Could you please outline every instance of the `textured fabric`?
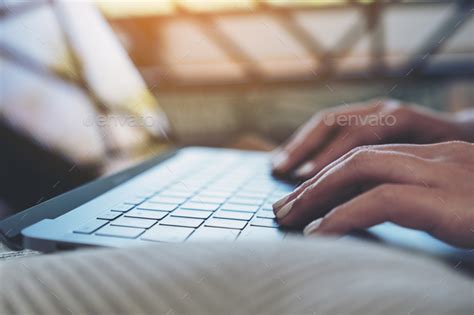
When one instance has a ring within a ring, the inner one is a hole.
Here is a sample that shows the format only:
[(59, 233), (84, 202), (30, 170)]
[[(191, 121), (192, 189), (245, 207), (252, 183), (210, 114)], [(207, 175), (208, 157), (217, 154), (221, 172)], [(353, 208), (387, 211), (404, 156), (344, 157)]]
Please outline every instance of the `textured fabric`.
[(201, 243), (163, 244), (125, 249), (100, 249), (33, 257), (2, 263), (1, 268), (1, 314), (244, 314), (442, 314), (472, 314), (474, 309), (473, 298), (474, 285), (472, 279), (447, 266), (429, 259), (360, 242), (325, 239), (295, 240), (276, 243)]

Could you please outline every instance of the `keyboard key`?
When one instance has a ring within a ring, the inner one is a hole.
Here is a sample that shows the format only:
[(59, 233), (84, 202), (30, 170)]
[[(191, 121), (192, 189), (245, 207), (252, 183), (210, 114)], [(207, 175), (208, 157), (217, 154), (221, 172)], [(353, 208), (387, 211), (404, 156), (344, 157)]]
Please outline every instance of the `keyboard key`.
[(258, 192), (244, 191), (240, 191), (235, 194), (235, 197), (240, 198), (259, 199), (264, 199), (267, 197), (267, 193), (265, 192)]
[(168, 216), (160, 222), (160, 225), (168, 225), (175, 226), (188, 227), (195, 228), (201, 225), (204, 221), (205, 220), (191, 218), (187, 218), (175, 217)]
[(97, 219), (109, 220), (113, 220), (122, 215), (122, 213), (120, 212), (112, 211), (108, 211), (98, 216)]
[(274, 215), (273, 211), (261, 210), (257, 212), (256, 216), (260, 218), (276, 219), (275, 218), (275, 213)]
[(253, 205), (260, 206), (263, 202), (263, 200), (261, 199), (242, 198), (241, 198), (233, 197), (229, 199), (228, 202), (234, 204)]
[(148, 198), (149, 198), (155, 195), (156, 194), (156, 190), (154, 189), (149, 189), (147, 190), (143, 190), (138, 193), (137, 192), (137, 197)]
[(144, 229), (134, 228), (129, 227), (113, 226), (109, 225), (102, 228), (97, 232), (95, 233), (96, 235), (105, 236), (109, 236), (125, 238), (135, 238), (137, 237), (145, 231)]
[(202, 227), (195, 231), (187, 241), (234, 241), (237, 237), (239, 233), (239, 230), (229, 229), (225, 228), (207, 227)]
[(154, 203), (156, 202), (146, 202), (142, 204), (138, 206), (137, 205), (137, 209), (153, 210), (162, 211), (171, 211), (175, 210), (178, 206), (178, 204)]
[(128, 204), (122, 203), (124, 204), (119, 204), (112, 207), (111, 210), (113, 211), (126, 212), (130, 210), (136, 206), (134, 205)]
[(242, 229), (246, 226), (247, 222), (246, 221), (234, 220), (223, 219), (211, 218), (205, 222), (205, 226), (214, 227), (219, 227), (233, 229)]
[(268, 199), (269, 202), (275, 202), (279, 200), (288, 195), (288, 193), (273, 193)]
[(263, 193), (268, 194), (270, 193), (272, 188), (270, 187), (265, 186), (245, 185), (245, 186), (242, 190), (255, 192), (256, 193)]
[[(267, 211), (273, 211), (273, 203), (265, 203), (262, 207), (261, 209)], [(277, 201), (276, 199), (275, 202)]]
[(274, 190), (273, 194), (288, 194), (292, 192), (295, 188), (291, 186), (283, 184), (281, 184)]
[(188, 191), (176, 190), (174, 190), (169, 189), (161, 192), (160, 191), (160, 196), (173, 197), (187, 198), (191, 195), (193, 194)]
[(210, 203), (221, 204), (225, 202), (226, 198), (224, 197), (211, 197), (205, 196), (197, 195), (190, 200), (191, 202), (206, 203)]
[(214, 212), (208, 211), (200, 211), (191, 210), (180, 209), (176, 210), (171, 213), (171, 216), (180, 217), (196, 218), (201, 219), (206, 219), (210, 217), (210, 215)]
[(111, 222), (111, 225), (116, 226), (123, 226), (141, 228), (145, 228), (145, 229), (149, 228), (154, 225), (157, 221), (157, 220), (146, 219), (140, 218), (124, 217), (122, 217), (118, 219)]
[(221, 218), (228, 219), (241, 220), (248, 221), (253, 217), (253, 213), (242, 212), (232, 211), (222, 211), (222, 210), (215, 213), (214, 218)]
[(143, 197), (139, 197), (137, 196), (135, 197), (128, 198), (125, 202), (127, 204), (137, 205), (145, 201), (147, 199)]
[(219, 208), (219, 204), (202, 203), (194, 202), (187, 202), (181, 206), (181, 208), (186, 209), (202, 210), (207, 211), (214, 211), (218, 209)]
[(260, 218), (255, 218), (250, 224), (253, 226), (267, 227), (276, 228), (279, 226), (277, 222), (276, 221), (272, 219)]
[(231, 194), (237, 190), (240, 184), (232, 185), (226, 185), (218, 183), (214, 183), (213, 185), (207, 187), (207, 188), (208, 191), (212, 191), (214, 194), (218, 193), (227, 194), (227, 195)]
[(249, 226), (241, 232), (237, 240), (237, 241), (244, 240), (263, 240), (261, 241), (270, 240), (282, 240), (285, 236), (285, 232), (282, 231), (278, 229), (263, 228), (259, 227)]
[(125, 214), (125, 217), (143, 218), (148, 219), (160, 220), (164, 218), (165, 216), (169, 214), (169, 212), (161, 211), (155, 211), (145, 210), (135, 209)]
[(225, 198), (229, 197), (232, 193), (231, 192), (227, 192), (212, 190), (205, 189), (200, 192), (203, 196), (204, 195), (211, 197), (218, 197)]
[(252, 205), (245, 205), (235, 204), (225, 203), (221, 208), (221, 210), (235, 211), (246, 212), (254, 213), (257, 212), (258, 208), (258, 206)]
[(97, 230), (109, 222), (107, 221), (94, 219), (81, 226), (81, 227), (73, 231), (74, 233), (89, 234), (90, 234)]
[(161, 203), (172, 204), (179, 204), (184, 203), (187, 199), (187, 197), (168, 197), (159, 195), (157, 196), (152, 198), (147, 201), (152, 202)]
[(204, 184), (205, 180), (204, 178), (196, 179), (187, 178), (177, 183), (185, 190), (192, 190), (201, 188)]
[(174, 190), (178, 190), (186, 192), (190, 195), (196, 193), (201, 188), (200, 186), (189, 183), (185, 183), (181, 182), (175, 185), (170, 187), (170, 188)]
[(150, 241), (165, 242), (182, 242), (188, 238), (195, 229), (190, 228), (169, 226), (158, 225), (153, 227), (144, 233), (141, 239)]

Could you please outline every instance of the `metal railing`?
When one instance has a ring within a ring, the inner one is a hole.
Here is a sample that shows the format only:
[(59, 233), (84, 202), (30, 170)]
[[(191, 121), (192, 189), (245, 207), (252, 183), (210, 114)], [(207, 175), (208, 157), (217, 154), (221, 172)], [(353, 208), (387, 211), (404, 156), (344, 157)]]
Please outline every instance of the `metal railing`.
[[(276, 6), (264, 1), (254, 1), (252, 7), (247, 9), (230, 9), (203, 11), (193, 11), (175, 1), (173, 13), (167, 14), (136, 16), (111, 19), (111, 23), (123, 29), (136, 30), (130, 35), (140, 33), (139, 38), (134, 38), (135, 49), (132, 48), (131, 54), (138, 66), (145, 68), (149, 66), (161, 73), (169, 73), (168, 65), (164, 62), (157, 44), (163, 41), (161, 33), (154, 30), (164, 29), (166, 24), (183, 17), (195, 22), (200, 31), (211, 41), (232, 61), (241, 66), (245, 75), (240, 79), (225, 84), (233, 86), (247, 86), (285, 84), (314, 84), (331, 81), (422, 79), (430, 79), (470, 78), (474, 77), (474, 63), (470, 61), (453, 61), (427, 66), (432, 58), (440, 51), (448, 40), (474, 15), (474, 1), (470, 0), (445, 1), (441, 0), (421, 0), (410, 1), (390, 0), (366, 2), (352, 0), (343, 5), (339, 4), (298, 5)], [(237, 41), (216, 27), (216, 18), (230, 16), (249, 16), (258, 14), (265, 14), (270, 16), (294, 38), (318, 64), (309, 75), (274, 78), (259, 70), (258, 61), (246, 52)], [(453, 4), (455, 8), (447, 19), (443, 20), (434, 31), (404, 63), (394, 67), (386, 65), (386, 31), (382, 22), (385, 10), (394, 5), (410, 7)], [(332, 49), (324, 48), (315, 37), (299, 24), (295, 18), (295, 13), (302, 12), (347, 9), (350, 7), (362, 12), (363, 19), (359, 19), (351, 26)], [(352, 48), (368, 33), (370, 41), (370, 62), (367, 69), (341, 72), (337, 70), (337, 60), (348, 55)], [(181, 87), (224, 86), (219, 80), (207, 80), (200, 83), (184, 83), (177, 77), (170, 75), (165, 80), (149, 77), (148, 83), (163, 89)], [(22, 4), (7, 8), (0, 8), (0, 19), (11, 18), (26, 11), (31, 10), (50, 1), (35, 1)], [(0, 47), (0, 55), (10, 59), (19, 57), (3, 44)], [(25, 66), (34, 67), (34, 65), (23, 62)]]
[[(470, 0), (442, 1), (438, 0), (414, 1), (385, 0), (368, 2), (350, 1), (343, 5), (339, 4), (297, 5), (280, 6), (272, 5), (264, 1), (255, 1), (250, 9), (226, 9), (218, 11), (194, 11), (177, 3), (172, 13), (167, 14), (114, 18), (110, 22), (124, 30), (131, 29), (131, 37), (140, 32), (140, 38), (134, 38), (137, 53), (132, 55), (139, 65), (144, 67), (151, 66), (161, 73), (169, 73), (168, 65), (160, 57), (163, 37), (158, 30), (165, 29), (167, 24), (176, 20), (185, 18), (193, 21), (197, 28), (234, 63), (239, 65), (245, 74), (241, 79), (225, 84), (235, 86), (247, 86), (281, 84), (313, 84), (330, 81), (381, 80), (417, 79), (432, 78), (449, 79), (455, 77), (472, 78), (474, 74), (474, 63), (470, 61), (452, 61), (428, 66), (431, 60), (473, 15), (474, 9), (474, 1)], [(285, 78), (273, 78), (258, 70), (258, 61), (245, 51), (237, 41), (217, 27), (216, 18), (228, 17), (251, 16), (260, 14), (269, 16), (300, 44), (314, 61), (319, 65), (312, 70), (310, 75), (296, 76), (290, 75)], [(402, 6), (408, 9), (423, 6), (439, 6), (448, 4), (455, 6), (450, 16), (439, 23), (432, 34), (421, 43), (418, 50), (410, 54), (405, 63), (395, 66), (388, 66), (386, 60), (386, 33), (383, 22), (384, 13), (392, 6)], [(331, 10), (344, 10), (348, 8), (358, 10), (363, 18), (356, 21), (345, 33), (333, 48), (324, 48), (316, 37), (300, 25), (295, 17), (296, 13), (305, 12)], [(366, 69), (342, 72), (337, 70), (337, 61), (348, 55), (361, 39), (368, 35), (370, 40), (369, 65)], [(169, 75), (162, 82), (158, 76), (155, 81), (151, 79), (153, 85), (158, 85), (163, 88), (214, 86), (222, 86), (222, 82), (209, 80), (198, 83), (181, 82), (180, 78)]]

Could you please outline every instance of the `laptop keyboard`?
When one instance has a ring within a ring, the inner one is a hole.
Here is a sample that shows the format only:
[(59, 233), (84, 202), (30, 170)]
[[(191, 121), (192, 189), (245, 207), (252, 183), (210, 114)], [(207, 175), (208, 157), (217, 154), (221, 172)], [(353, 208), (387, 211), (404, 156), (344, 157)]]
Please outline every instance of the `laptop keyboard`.
[(257, 238), (283, 238), (286, 234), (279, 229), (272, 208), (273, 203), (293, 189), (290, 185), (276, 181), (270, 174), (268, 161), (248, 154), (232, 154), (233, 158), (220, 158), (218, 153), (214, 159), (198, 162), (193, 171), (177, 178), (171, 176), (168, 183), (159, 183), (158, 187), (147, 186), (136, 194), (125, 198), (110, 209), (106, 209), (96, 217), (74, 230), (75, 233), (96, 235), (98, 237), (112, 237), (134, 239), (153, 242), (171, 242), (248, 239)]

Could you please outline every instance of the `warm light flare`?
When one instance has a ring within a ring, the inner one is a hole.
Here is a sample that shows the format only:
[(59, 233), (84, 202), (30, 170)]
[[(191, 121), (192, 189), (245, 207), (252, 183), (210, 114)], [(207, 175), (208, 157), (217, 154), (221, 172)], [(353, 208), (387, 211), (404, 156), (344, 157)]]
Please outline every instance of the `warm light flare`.
[[(175, 12), (177, 8), (183, 8), (195, 11), (208, 11), (231, 10), (251, 10), (260, 4), (264, 4), (278, 6), (310, 6), (346, 4), (348, 0), (139, 0), (135, 1), (127, 0), (96, 0), (99, 6), (106, 15), (110, 17), (118, 17), (163, 14), (169, 14)], [(364, 3), (373, 2), (373, 0), (361, 0), (357, 2)]]

